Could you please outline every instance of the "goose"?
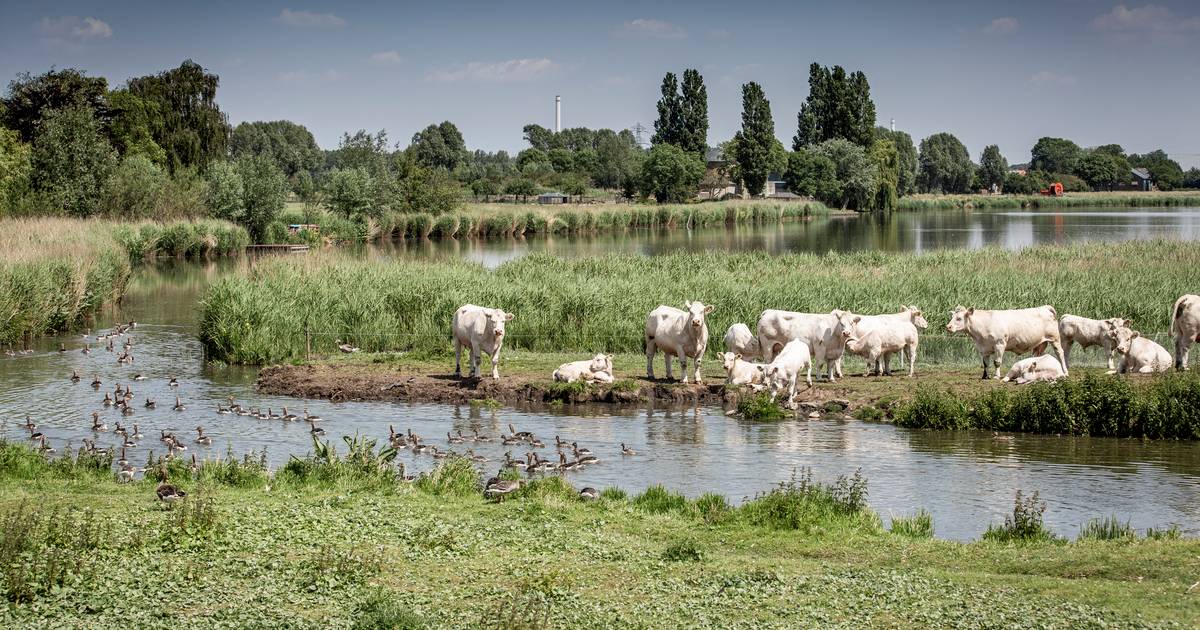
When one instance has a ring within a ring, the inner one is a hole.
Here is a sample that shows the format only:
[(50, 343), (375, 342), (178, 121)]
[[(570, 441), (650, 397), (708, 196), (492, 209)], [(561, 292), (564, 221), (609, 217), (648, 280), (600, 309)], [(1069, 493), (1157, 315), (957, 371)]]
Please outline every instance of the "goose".
[(136, 381), (142, 381), (146, 380), (146, 378), (143, 374), (139, 373), (133, 376), (133, 380)]
[(436, 445), (430, 445), (430, 453), (433, 458), (438, 459), (445, 459), (451, 454), (445, 451), (441, 451)]
[(559, 455), (559, 470), (570, 471), (577, 470), (580, 466), (579, 461), (567, 461), (564, 454), (560, 452)]
[(40, 439), (39, 451), (44, 454), (51, 454), (56, 453), (56, 450), (48, 445), (47, 438), (43, 435)]
[(110, 395), (106, 392), (104, 398), (102, 402), (103, 406), (107, 407), (112, 406), (114, 402)]
[(156, 495), (160, 501), (170, 505), (186, 497), (187, 493), (181, 489), (171, 484), (162, 481), (156, 488)]
[(283, 421), (296, 421), (299, 417), (293, 413), (289, 413), (287, 407), (285, 406), (282, 408), (283, 414), (281, 417)]
[(635, 450), (626, 446), (625, 443), (621, 443), (621, 447), (622, 455), (631, 456), (637, 454)]
[(581, 456), (588, 455), (592, 455), (593, 453), (590, 449), (578, 447), (577, 442), (571, 442), (574, 454), (577, 458)]
[(77, 372), (76, 370), (73, 370), (70, 378), (71, 382), (76, 383), (80, 382), (80, 377)]
[(172, 409), (179, 412), (185, 411), (186, 407), (183, 404), (177, 395), (175, 404)]
[(596, 457), (591, 455), (585, 455), (577, 459), (580, 466), (584, 466), (599, 463), (600, 460)]
[(123, 437), (127, 435), (127, 431), (126, 427), (122, 425), (120, 421), (116, 421), (114, 425), (114, 429), (113, 430), (114, 434), (120, 435)]
[(307, 408), (305, 408), (304, 413), (304, 420), (310, 422), (319, 422), (323, 419), (318, 415), (310, 414)]
[(156, 401), (148, 397), (147, 396), (145, 403), (145, 408), (150, 409), (156, 409)]
[(513, 424), (509, 423), (508, 425), (511, 434), (520, 439), (524, 440), (531, 439), (534, 437), (532, 433), (527, 431), (516, 432)]
[(116, 397), (122, 396), (126, 388), (118, 382), (113, 392), (113, 396)]
[(107, 425), (100, 420), (98, 412), (92, 412), (93, 424), (91, 430), (95, 432), (100, 432), (107, 431), (108, 429)]
[(141, 439), (145, 436), (140, 432), (138, 424), (134, 424), (133, 428), (133, 432), (130, 437), (134, 439)]
[(278, 420), (282, 418), (282, 416), (274, 412), (273, 413), (273, 409), (269, 407), (267, 414), (267, 419), (272, 420)]
[(128, 405), (125, 401), (121, 401), (121, 408), (123, 416), (130, 416), (134, 414), (134, 409)]
[(175, 439), (173, 434), (169, 434), (164, 430), (160, 429), (160, 441), (168, 444)]
[(448, 443), (453, 444), (463, 444), (465, 441), (463, 437), (459, 436), (454, 436), (448, 431), (446, 434)]
[(542, 472), (548, 472), (558, 470), (559, 464), (549, 459), (540, 459), (535, 453), (534, 458), (537, 463), (537, 469)]
[(522, 443), (524, 440), (513, 435), (501, 435), (501, 441), (503, 445), (513, 445)]
[(196, 458), (196, 455), (193, 453), (191, 457), (191, 462), (189, 467), (191, 472), (195, 474), (199, 472), (200, 466)]
[(250, 409), (243, 407), (239, 407), (236, 412), (236, 415), (246, 417), (244, 416), (249, 416), (254, 415)]
[(484, 493), (487, 498), (496, 498), (502, 503), (505, 496), (519, 490), (523, 484), (523, 480), (502, 480), (498, 479), (486, 488)]
[(11, 344), (6, 348), (5, 354), (9, 357), (15, 357), (17, 353), (13, 351)]
[(428, 452), (430, 447), (424, 444), (417, 442), (413, 442), (412, 448), (414, 453), (424, 453)]
[(123, 439), (122, 445), (122, 449), (124, 452), (124, 448), (133, 448), (137, 446), (137, 442), (128, 436)]
[(338, 345), (339, 350), (344, 353), (356, 353), (360, 351), (359, 348), (348, 343), (341, 343), (341, 339), (335, 341)]
[(470, 460), (477, 463), (485, 463), (489, 461), (489, 459), (482, 455), (474, 453), (473, 449), (468, 449), (467, 453)]
[(198, 435), (197, 440), (196, 438), (195, 443), (206, 446), (212, 445), (212, 438), (208, 436), (204, 435), (202, 426), (197, 426), (196, 428)]
[(85, 355), (91, 354), (90, 345), (85, 343), (85, 346), (81, 349), (81, 353)]
[(102, 384), (101, 380), (99, 379), (98, 375), (94, 375), (93, 381), (91, 382), (91, 386), (94, 388), (99, 388)]
[(30, 434), (29, 439), (32, 441), (39, 441), (45, 437), (43, 433), (39, 431), (35, 431), (33, 428), (29, 429)]
[(37, 425), (32, 421), (31, 417), (27, 414), (25, 422), (23, 426), (31, 431), (36, 429)]
[(478, 429), (473, 430), (474, 438), (475, 442), (490, 442), (494, 441), (494, 438), (490, 436), (484, 434), (480, 434)]
[(178, 387), (179, 383), (176, 377), (175, 378), (174, 376), (169, 379), (168, 386), (173, 387)]
[(123, 464), (121, 469), (117, 474), (117, 479), (118, 483), (127, 483), (132, 481), (136, 473), (140, 471), (144, 471), (145, 469), (136, 468), (128, 464)]
[(539, 464), (535, 454), (531, 453), (526, 453), (526, 464), (523, 468), (527, 474), (532, 474), (538, 472), (539, 468)]
[(398, 480), (405, 483), (411, 483), (416, 481), (417, 477), (413, 475), (406, 474), (406, 466), (404, 462), (400, 462), (399, 465), (398, 476)]
[(227, 415), (233, 413), (230, 409), (219, 404), (218, 403), (216, 413), (220, 415)]
[(1014, 436), (1010, 435), (1002, 435), (997, 432), (993, 431), (991, 437), (993, 440), (1002, 441), (1010, 441), (1014, 439)]
[(593, 501), (599, 499), (600, 494), (595, 488), (591, 487), (584, 487), (580, 492), (580, 498), (585, 501)]
[(120, 458), (116, 462), (119, 466), (123, 467), (127, 466), (129, 462), (126, 455), (126, 448), (122, 446)]
[(67, 349), (66, 348), (65, 343), (60, 342), (58, 350), (58, 352), (63, 353), (65, 353)]
[(112, 338), (110, 337), (107, 342), (106, 349), (107, 351), (112, 352), (114, 351), (114, 344)]
[(546, 443), (536, 438), (531, 438), (530, 443), (531, 447), (536, 448), (544, 448)]
[(325, 430), (319, 427), (313, 422), (309, 420), (310, 428), (310, 433), (315, 436), (323, 435), (327, 434)]
[(513, 458), (511, 450), (504, 453), (504, 461), (503, 468), (518, 468), (522, 467), (522, 462)]
[(406, 431), (408, 440), (413, 443), (418, 443), (422, 441), (423, 437), (419, 435), (414, 433), (409, 427)]

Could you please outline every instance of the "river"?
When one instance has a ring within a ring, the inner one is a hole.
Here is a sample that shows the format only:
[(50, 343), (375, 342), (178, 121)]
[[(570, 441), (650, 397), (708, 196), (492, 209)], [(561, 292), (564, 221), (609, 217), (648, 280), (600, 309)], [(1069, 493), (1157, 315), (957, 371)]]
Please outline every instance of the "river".
[[(693, 497), (705, 492), (722, 493), (736, 504), (809, 466), (816, 478), (829, 481), (860, 468), (869, 481), (869, 503), (886, 519), (923, 508), (932, 513), (939, 538), (972, 539), (1010, 512), (1015, 490), (1038, 491), (1047, 503), (1046, 521), (1057, 533), (1073, 536), (1088, 519), (1117, 515), (1139, 529), (1177, 524), (1188, 535), (1200, 535), (1200, 444), (1092, 438), (910, 430), (840, 418), (758, 425), (728, 418), (719, 407), (612, 409), (600, 406), (556, 409), (485, 409), (432, 404), (338, 403), (259, 396), (253, 387), (256, 370), (206, 365), (196, 335), (196, 306), (208, 283), (240, 265), (240, 261), (213, 263), (164, 263), (139, 269), (123, 302), (103, 322), (135, 320), (135, 366), (118, 366), (115, 356), (93, 342), (91, 354), (80, 353), (85, 341), (80, 332), (36, 341), (34, 353), (0, 359), (0, 435), (20, 441), (28, 434), (21, 425), (28, 414), (58, 449), (92, 436), (90, 414), (97, 410), (111, 429), (116, 421), (139, 425), (146, 438), (127, 453), (135, 464), (164, 449), (156, 438), (163, 429), (192, 439), (199, 424), (215, 439), (212, 446), (191, 445), (189, 452), (203, 457), (265, 449), (274, 467), (311, 448), (307, 425), (215, 414), (216, 406), (231, 396), (243, 404), (319, 414), (336, 444), (342, 434), (386, 437), (389, 425), (419, 433), (441, 448), (470, 449), (489, 458), (484, 471), (494, 473), (505, 449), (499, 442), (447, 446), (445, 432), (502, 434), (510, 423), (551, 443), (542, 457), (557, 457), (552, 446), (556, 434), (594, 450), (602, 463), (567, 475), (574, 485), (619, 486), (633, 493), (657, 482)], [(903, 251), (994, 245), (1011, 247), (1082, 240), (1165, 237), (1200, 239), (1200, 208), (1156, 211), (965, 212), (894, 215), (890, 222), (864, 218), (817, 219), (810, 222), (671, 233), (647, 232), (567, 238), (531, 238), (520, 241), (395, 243), (371, 250), (376, 255), (465, 256), (491, 265), (536, 250), (576, 256), (613, 251), (656, 253), (681, 249), (849, 250), (867, 247)], [(119, 382), (134, 386), (135, 414), (125, 418), (99, 402)], [(412, 472), (434, 466), (433, 459), (406, 451), (400, 456)], [(111, 431), (95, 434), (100, 446), (118, 444)], [(188, 405), (185, 412), (171, 410), (176, 394)], [(146, 396), (158, 400), (157, 410), (141, 407)], [(88, 385), (95, 374), (104, 382), (98, 392)], [(622, 441), (639, 454), (621, 456)], [(68, 380), (73, 369), (83, 377), (78, 384)], [(178, 377), (179, 388), (168, 387), (170, 376)], [(129, 382), (139, 372), (148, 380)]]

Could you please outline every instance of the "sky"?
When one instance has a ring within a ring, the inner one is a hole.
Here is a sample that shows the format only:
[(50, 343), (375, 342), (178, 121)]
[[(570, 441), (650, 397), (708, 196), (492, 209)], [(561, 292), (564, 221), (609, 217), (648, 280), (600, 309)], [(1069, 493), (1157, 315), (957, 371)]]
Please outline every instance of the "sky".
[(1188, 168), (1200, 163), (1200, 2), (1157, 0), (1151, 3), (1074, 0), (1027, 2), (820, 2), (794, 1), (560, 2), (231, 2), (219, 1), (0, 2), (0, 74), (7, 82), (19, 72), (74, 67), (108, 79), (112, 86), (193, 60), (220, 76), (218, 102), (232, 122), (287, 119), (307, 126), (323, 148), (335, 148), (343, 131), (387, 129), (390, 140), (406, 145), (414, 132), (448, 119), (460, 127), (470, 148), (522, 150), (522, 127), (529, 122), (554, 127), (554, 95), (563, 96), (563, 127), (652, 128), (663, 73), (699, 68), (709, 89), (710, 145), (729, 139), (740, 126), (740, 84), (759, 81), (771, 104), (778, 137), (790, 148), (798, 110), (808, 92), (808, 67), (813, 61), (867, 73), (880, 125), (894, 124), (917, 140), (943, 130), (957, 135), (977, 161), (984, 146), (996, 143), (1011, 163), (1025, 162), (1036, 139), (1046, 135), (1071, 138), (1085, 147), (1117, 142), (1133, 153), (1162, 148)]

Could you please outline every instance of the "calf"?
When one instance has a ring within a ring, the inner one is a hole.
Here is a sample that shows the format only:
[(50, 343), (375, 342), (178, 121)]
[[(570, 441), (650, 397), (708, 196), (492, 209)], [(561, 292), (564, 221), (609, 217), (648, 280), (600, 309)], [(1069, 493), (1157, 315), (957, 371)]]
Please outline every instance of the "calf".
[(1108, 334), (1115, 346), (1116, 351), (1123, 356), (1119, 368), (1120, 373), (1136, 372), (1145, 374), (1168, 371), (1172, 364), (1172, 356), (1166, 349), (1156, 342), (1125, 326), (1113, 326), (1108, 329)]
[(1056, 311), (1052, 306), (1013, 310), (985, 310), (958, 306), (952, 313), (946, 328), (949, 333), (964, 332), (972, 338), (983, 363), (983, 379), (988, 379), (988, 363), (992, 360), (995, 370), (994, 378), (999, 378), (1004, 351), (1010, 351), (1019, 355), (1024, 353), (1041, 354), (1048, 345), (1052, 345), (1059, 357), (1063, 356)]
[(1177, 370), (1188, 370), (1189, 352), (1194, 343), (1200, 342), (1200, 296), (1188, 294), (1180, 297), (1173, 306), (1172, 313), (1171, 335), (1174, 340), (1175, 348), (1174, 364)]
[(856, 316), (847, 311), (835, 310), (828, 314), (814, 314), (768, 309), (761, 314), (757, 326), (758, 342), (763, 357), (768, 363), (792, 340), (803, 340), (810, 350), (810, 356), (813, 363), (822, 362), (828, 369), (828, 379), (832, 382), (842, 376), (841, 360), (847, 338)]
[(693, 358), (695, 382), (702, 385), (701, 363), (706, 350), (708, 339), (706, 315), (714, 310), (714, 306), (691, 301), (685, 303), (686, 311), (667, 306), (660, 306), (649, 313), (645, 328), (645, 347), (647, 358), (647, 374), (649, 379), (654, 380), (653, 360), (657, 351), (661, 349), (664, 354), (667, 379), (673, 379), (671, 356), (679, 357), (683, 373), (681, 382), (688, 383), (687, 362), (688, 357)]
[(798, 377), (801, 371), (805, 371), (807, 385), (812, 388), (812, 360), (808, 345), (803, 340), (795, 339), (786, 344), (766, 369), (767, 380), (773, 401), (785, 387), (788, 391), (786, 406), (793, 407)]
[(723, 366), (727, 374), (726, 385), (761, 385), (764, 381), (766, 365), (761, 363), (754, 363), (743, 360), (742, 354), (727, 352), (722, 354)]
[(1019, 360), (1014, 364), (1002, 381), (1023, 384), (1039, 381), (1049, 381), (1064, 377), (1066, 373), (1060, 361), (1052, 355), (1042, 355)]
[(761, 356), (757, 337), (752, 333), (747, 325), (743, 323), (735, 323), (729, 327), (724, 338), (725, 350), (730, 353), (739, 354), (744, 358), (751, 359)]
[(868, 374), (890, 374), (890, 360), (893, 353), (900, 352), (902, 367), (906, 354), (910, 364), (909, 376), (913, 376), (915, 368), (911, 363), (916, 353), (919, 330), (927, 329), (928, 323), (920, 309), (915, 306), (903, 306), (900, 312), (880, 315), (860, 316), (854, 327), (853, 336), (859, 338), (853, 345), (847, 340), (847, 350), (868, 360)]
[(1114, 371), (1114, 355), (1116, 348), (1115, 342), (1109, 334), (1109, 326), (1130, 326), (1129, 320), (1120, 318), (1111, 318), (1103, 320), (1097, 320), (1064, 313), (1059, 323), (1060, 337), (1064, 352), (1062, 363), (1065, 368), (1069, 369), (1069, 356), (1074, 343), (1079, 343), (1080, 347), (1085, 349), (1092, 346), (1101, 346), (1107, 355), (1108, 369)]
[(507, 313), (501, 309), (482, 307), (468, 304), (461, 307), (455, 312), (451, 323), (455, 340), (456, 361), (455, 376), (461, 376), (461, 355), (464, 347), (470, 348), (469, 363), (470, 376), (476, 378), (480, 377), (480, 352), (486, 353), (490, 356), (492, 368), (492, 379), (498, 379), (498, 365), (505, 332), (505, 324), (514, 318), (513, 313)]
[(553, 372), (553, 380), (560, 382), (573, 382), (580, 380), (590, 382), (613, 383), (614, 379), (612, 372), (612, 354), (597, 354), (591, 359), (565, 363)]

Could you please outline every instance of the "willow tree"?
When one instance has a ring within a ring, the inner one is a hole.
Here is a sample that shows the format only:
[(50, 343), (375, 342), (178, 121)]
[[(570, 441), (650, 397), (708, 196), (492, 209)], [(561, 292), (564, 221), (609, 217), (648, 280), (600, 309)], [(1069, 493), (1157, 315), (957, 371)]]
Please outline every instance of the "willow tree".
[(216, 74), (208, 73), (198, 64), (189, 59), (176, 68), (153, 75), (130, 79), (127, 86), (128, 91), (145, 101), (156, 105), (155, 111), (159, 113), (152, 128), (153, 139), (166, 153), (168, 166), (173, 172), (182, 168), (197, 168), (203, 170), (211, 161), (225, 157), (231, 129), (225, 115), (215, 102), (219, 79)]

